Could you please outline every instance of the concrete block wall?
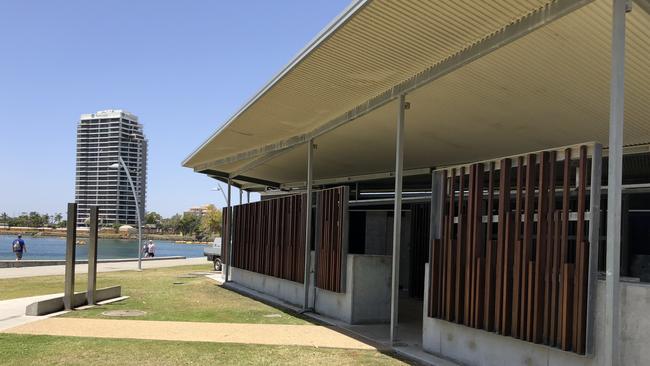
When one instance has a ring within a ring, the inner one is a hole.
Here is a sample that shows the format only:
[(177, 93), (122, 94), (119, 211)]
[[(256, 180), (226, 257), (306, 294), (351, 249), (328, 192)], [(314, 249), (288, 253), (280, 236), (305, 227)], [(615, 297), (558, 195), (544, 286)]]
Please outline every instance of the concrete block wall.
[[(594, 332), (594, 356), (582, 356), (552, 348), (515, 339), (437, 319), (429, 318), (426, 313), (428, 294), (428, 274), (429, 268), (427, 264), (425, 278), (425, 301), (423, 309), (423, 347), (425, 351), (444, 356), (466, 365), (489, 366), (495, 365), (558, 366), (603, 366), (602, 353), (604, 337), (604, 305), (605, 285), (604, 281), (598, 281), (596, 294)], [(621, 365), (630, 366), (641, 366), (650, 365), (650, 320), (648, 315), (650, 308), (650, 285), (635, 283), (621, 283)]]

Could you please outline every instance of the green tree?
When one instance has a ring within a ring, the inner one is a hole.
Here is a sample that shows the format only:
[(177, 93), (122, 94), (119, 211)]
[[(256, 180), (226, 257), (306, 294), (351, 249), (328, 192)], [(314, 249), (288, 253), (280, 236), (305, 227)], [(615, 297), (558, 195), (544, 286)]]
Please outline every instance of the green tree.
[(61, 222), (63, 219), (63, 217), (61, 213), (56, 213), (54, 216), (54, 222), (55, 226), (59, 226)]
[(222, 233), (221, 232), (222, 218), (222, 212), (213, 205), (208, 205), (206, 212), (201, 218), (200, 228), (204, 235), (205, 236), (210, 236)]
[(182, 216), (180, 214), (176, 214), (169, 218), (165, 218), (161, 220), (161, 227), (164, 232), (171, 233), (178, 233), (180, 230), (180, 221)]
[(112, 225), (112, 227), (116, 233), (118, 232), (121, 225), (119, 222), (114, 222)]
[(145, 215), (145, 224), (147, 224), (152, 225), (150, 224), (160, 225), (163, 219), (161, 215), (157, 213), (152, 211), (153, 212), (147, 212)]
[(200, 224), (201, 220), (200, 217), (194, 214), (186, 213), (181, 218), (179, 222), (179, 231), (184, 235), (190, 235), (199, 236), (196, 234), (200, 234)]

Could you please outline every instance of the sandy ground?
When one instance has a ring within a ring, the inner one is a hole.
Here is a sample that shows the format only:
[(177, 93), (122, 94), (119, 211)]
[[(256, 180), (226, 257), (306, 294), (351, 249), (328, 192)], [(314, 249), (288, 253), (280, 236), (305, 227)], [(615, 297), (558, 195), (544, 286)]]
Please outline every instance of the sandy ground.
[(6, 333), (107, 338), (190, 341), (276, 345), (287, 345), (369, 350), (376, 349), (367, 344), (340, 333), (326, 326), (308, 325), (254, 324), (184, 322), (129, 320), (93, 319), (59, 318), (49, 318), (41, 321), (34, 322), (5, 330)]
[[(40, 266), (30, 267), (8, 268), (0, 268), (0, 278), (14, 278), (38, 276), (59, 275), (64, 275), (65, 271), (65, 265), (57, 265), (53, 266)], [(142, 261), (142, 268), (145, 269), (191, 265), (210, 264), (204, 256), (197, 258), (180, 259), (155, 261)], [(98, 263), (97, 268), (98, 272), (106, 272), (132, 270), (137, 270), (137, 262), (116, 262), (112, 263)], [(78, 274), (87, 273), (88, 264), (77, 264), (74, 271)]]

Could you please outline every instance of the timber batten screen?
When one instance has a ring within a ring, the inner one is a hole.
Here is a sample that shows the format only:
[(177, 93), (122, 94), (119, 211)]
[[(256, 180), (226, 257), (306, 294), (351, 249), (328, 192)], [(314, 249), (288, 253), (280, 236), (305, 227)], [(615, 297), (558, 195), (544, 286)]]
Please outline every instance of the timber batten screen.
[[(445, 181), (441, 216), (441, 236), (432, 238), (428, 316), (585, 355), (590, 348), (588, 333), (593, 328), (590, 324), (591, 305), (598, 247), (600, 186), (600, 144), (592, 144), (545, 151), (436, 171)], [(587, 201), (588, 186), (591, 202)]]
[(341, 293), (345, 291), (346, 260), (348, 252), (348, 212), (349, 188), (344, 186), (318, 191), (316, 204), (317, 210), (315, 239), (316, 237), (316, 286), (321, 289)]
[(232, 234), (233, 246), (233, 267), (296, 282), (303, 283), (304, 271), (305, 223), (306, 195), (301, 194), (240, 205), (233, 207), (233, 229)]

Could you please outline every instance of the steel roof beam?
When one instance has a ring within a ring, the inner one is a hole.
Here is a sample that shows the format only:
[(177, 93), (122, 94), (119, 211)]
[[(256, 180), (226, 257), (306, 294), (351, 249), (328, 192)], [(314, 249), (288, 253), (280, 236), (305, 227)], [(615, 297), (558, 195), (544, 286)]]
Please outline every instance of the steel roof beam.
[(558, 0), (506, 26), (499, 31), (484, 39), (469, 46), (462, 51), (425, 70), (341, 115), (306, 133), (293, 136), (283, 140), (205, 163), (214, 167), (249, 159), (276, 151), (292, 147), (327, 133), (388, 103), (397, 99), (400, 95), (411, 92), (476, 60), (578, 9), (594, 1), (592, 0)]

